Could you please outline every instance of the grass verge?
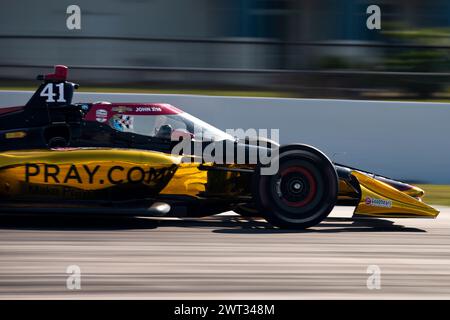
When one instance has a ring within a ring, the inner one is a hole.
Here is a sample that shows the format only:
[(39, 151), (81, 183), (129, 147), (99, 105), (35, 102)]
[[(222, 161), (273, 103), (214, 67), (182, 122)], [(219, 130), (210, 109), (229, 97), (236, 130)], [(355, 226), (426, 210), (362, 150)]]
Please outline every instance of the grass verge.
[(450, 185), (442, 185), (422, 184), (416, 185), (424, 190), (425, 190), (425, 195), (423, 199), (424, 202), (428, 204), (441, 205), (450, 206)]

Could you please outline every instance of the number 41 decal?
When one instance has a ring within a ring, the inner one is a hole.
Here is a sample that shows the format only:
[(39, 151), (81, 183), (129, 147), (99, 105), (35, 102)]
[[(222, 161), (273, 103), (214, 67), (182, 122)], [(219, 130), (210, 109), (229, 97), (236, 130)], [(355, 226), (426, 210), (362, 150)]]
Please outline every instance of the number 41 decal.
[(64, 83), (55, 84), (51, 83), (48, 83), (43, 89), (40, 94), (41, 97), (47, 97), (46, 102), (55, 102), (55, 100), (56, 93), (54, 93), (54, 86), (58, 87), (59, 93), (58, 98), (56, 102), (66, 102), (65, 98), (64, 97)]

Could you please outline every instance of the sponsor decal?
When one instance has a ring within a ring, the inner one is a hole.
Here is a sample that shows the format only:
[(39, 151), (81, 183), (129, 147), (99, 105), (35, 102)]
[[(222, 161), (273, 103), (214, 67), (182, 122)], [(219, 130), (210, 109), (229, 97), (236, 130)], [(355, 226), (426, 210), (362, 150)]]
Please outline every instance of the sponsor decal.
[(366, 197), (365, 200), (365, 204), (369, 206), (379, 207), (390, 208), (392, 207), (392, 200), (377, 199), (377, 198)]
[(122, 132), (126, 132), (132, 130), (133, 128), (134, 117), (129, 115), (121, 114), (115, 114), (111, 120), (111, 124), (113, 128), (117, 130)]
[(108, 111), (104, 109), (97, 109), (96, 112), (96, 121), (103, 123), (107, 121), (108, 113)]
[(17, 131), (13, 132), (9, 132), (5, 133), (5, 138), (8, 139), (15, 139), (22, 138), (26, 137), (27, 133), (23, 131)]
[(100, 165), (72, 164), (63, 168), (61, 165), (53, 164), (39, 164), (27, 163), (25, 166), (25, 182), (28, 183), (36, 182), (36, 180), (51, 184), (98, 184), (102, 185), (105, 184), (116, 185), (125, 183), (138, 184), (156, 182), (172, 174), (175, 170), (175, 166), (160, 168), (145, 168), (138, 166), (126, 167), (117, 165), (106, 168)]
[(118, 107), (113, 107), (112, 110), (114, 112), (122, 113), (127, 112), (131, 112), (133, 109), (129, 107), (123, 106), (116, 106)]
[(163, 108), (155, 106), (150, 106), (152, 107), (137, 107), (135, 111), (138, 112), (161, 112)]

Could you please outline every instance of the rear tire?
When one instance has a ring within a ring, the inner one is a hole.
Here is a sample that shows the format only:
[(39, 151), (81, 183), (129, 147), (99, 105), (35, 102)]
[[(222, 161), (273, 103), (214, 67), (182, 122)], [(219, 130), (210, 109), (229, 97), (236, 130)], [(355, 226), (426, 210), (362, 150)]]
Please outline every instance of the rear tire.
[(255, 175), (253, 195), (259, 210), (269, 223), (277, 227), (291, 229), (304, 229), (319, 224), (333, 209), (337, 199), (338, 189), (338, 177), (334, 165), (321, 151), (306, 145), (288, 145), (280, 148), (278, 157), (273, 160), (279, 159), (279, 171), (273, 175), (262, 175), (259, 166)]

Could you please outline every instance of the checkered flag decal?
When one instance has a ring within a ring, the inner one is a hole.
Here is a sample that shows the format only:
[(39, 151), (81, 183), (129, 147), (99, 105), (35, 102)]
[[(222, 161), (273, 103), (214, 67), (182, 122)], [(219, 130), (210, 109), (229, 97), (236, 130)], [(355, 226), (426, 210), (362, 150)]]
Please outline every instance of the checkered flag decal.
[(124, 129), (133, 129), (133, 117), (128, 115), (120, 115), (118, 121), (120, 126)]

